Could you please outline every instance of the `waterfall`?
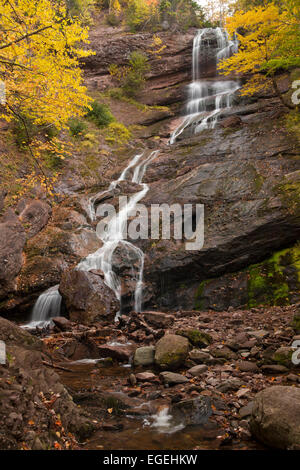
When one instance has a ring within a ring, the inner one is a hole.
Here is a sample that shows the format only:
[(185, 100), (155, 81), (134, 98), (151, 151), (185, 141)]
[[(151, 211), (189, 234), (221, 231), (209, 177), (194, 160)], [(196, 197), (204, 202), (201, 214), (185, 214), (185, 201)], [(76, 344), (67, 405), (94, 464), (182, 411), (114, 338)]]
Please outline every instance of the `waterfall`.
[(58, 290), (58, 285), (50, 288), (40, 295), (37, 300), (34, 306), (31, 317), (30, 322), (25, 326), (29, 328), (40, 327), (44, 327), (48, 325), (53, 317), (60, 316), (61, 304), (62, 299), (60, 294)]
[[(131, 243), (124, 239), (124, 231), (127, 220), (127, 215), (134, 210), (139, 201), (145, 196), (149, 189), (148, 185), (142, 182), (146, 170), (149, 163), (158, 155), (158, 151), (153, 151), (148, 154), (144, 152), (135, 156), (121, 174), (119, 178), (110, 184), (109, 190), (115, 189), (119, 181), (128, 181), (141, 185), (142, 189), (129, 198), (125, 207), (122, 207), (118, 213), (108, 221), (105, 232), (97, 233), (98, 237), (102, 240), (103, 246), (95, 252), (90, 255), (77, 265), (77, 269), (87, 271), (94, 269), (99, 269), (103, 271), (105, 282), (114, 292), (117, 298), (121, 301), (121, 281), (119, 276), (114, 272), (113, 265), (113, 255), (117, 247), (123, 247), (126, 251), (134, 254), (138, 261), (139, 266), (134, 296), (134, 305), (135, 311), (140, 312), (142, 308), (143, 275), (144, 265), (144, 254), (142, 250)], [(93, 207), (90, 211), (96, 219), (97, 213)], [(91, 199), (90, 204), (94, 204), (93, 199)]]
[(239, 89), (239, 83), (233, 80), (200, 80), (201, 73), (200, 66), (200, 54), (202, 50), (211, 47), (207, 38), (209, 35), (214, 37), (217, 46), (215, 60), (217, 65), (220, 60), (229, 57), (237, 51), (238, 43), (236, 40), (229, 40), (226, 31), (221, 28), (206, 28), (198, 31), (193, 41), (192, 64), (192, 81), (188, 87), (188, 99), (185, 112), (185, 116), (180, 124), (170, 137), (170, 144), (174, 144), (179, 136), (187, 129), (189, 128), (192, 134), (196, 134), (205, 129), (210, 129), (215, 127), (219, 115), (222, 109), (230, 107), (234, 93)]
[[(117, 298), (121, 301), (121, 280), (113, 270), (113, 262), (112, 258), (115, 251), (118, 246), (122, 246), (129, 252), (134, 253), (139, 262), (139, 266), (134, 297), (134, 305), (135, 311), (140, 312), (142, 307), (144, 257), (143, 251), (131, 243), (123, 239), (123, 233), (127, 220), (127, 216), (136, 206), (139, 201), (145, 196), (149, 189), (148, 185), (142, 182), (146, 170), (149, 163), (158, 155), (158, 151), (153, 151), (148, 154), (144, 152), (137, 155), (133, 158), (117, 180), (111, 182), (109, 190), (115, 189), (119, 181), (129, 181), (141, 185), (142, 189), (135, 194), (129, 199), (127, 204), (111, 219), (107, 225), (107, 230), (99, 236), (103, 243), (102, 247), (78, 264), (77, 269), (88, 271), (94, 269), (101, 269), (105, 277), (105, 282), (114, 292)], [(26, 328), (43, 327), (48, 325), (53, 317), (60, 315), (61, 303), (62, 299), (57, 285), (49, 289), (40, 295), (34, 306), (30, 322), (23, 326)], [(89, 213), (92, 220), (96, 220), (95, 201), (97, 196), (89, 199)]]

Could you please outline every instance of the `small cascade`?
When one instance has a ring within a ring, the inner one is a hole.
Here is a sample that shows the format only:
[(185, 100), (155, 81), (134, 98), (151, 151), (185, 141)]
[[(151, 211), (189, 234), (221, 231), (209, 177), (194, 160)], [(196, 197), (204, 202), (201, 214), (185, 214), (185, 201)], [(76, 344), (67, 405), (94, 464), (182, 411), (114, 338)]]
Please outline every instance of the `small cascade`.
[[(142, 182), (147, 167), (152, 160), (158, 155), (158, 151), (153, 151), (148, 153), (144, 152), (135, 156), (121, 174), (119, 178), (110, 184), (109, 190), (115, 189), (119, 181), (128, 181), (141, 185), (142, 189), (129, 198), (126, 205), (120, 209), (118, 213), (108, 221), (105, 231), (97, 234), (103, 243), (103, 246), (95, 252), (91, 254), (80, 263), (78, 264), (77, 269), (87, 271), (94, 269), (103, 271), (105, 282), (114, 292), (117, 298), (121, 301), (121, 280), (114, 270), (113, 263), (113, 256), (117, 247), (121, 247), (127, 252), (134, 255), (133, 257), (138, 260), (138, 273), (136, 279), (136, 285), (134, 297), (134, 307), (135, 311), (140, 312), (142, 308), (143, 275), (144, 265), (144, 254), (141, 249), (124, 239), (124, 231), (127, 221), (127, 217), (130, 212), (134, 210), (139, 201), (145, 196), (148, 191), (148, 185)], [(94, 221), (97, 216), (97, 212), (93, 206), (89, 212), (93, 215)], [(89, 203), (94, 206), (95, 199), (92, 198)]]
[(184, 428), (186, 424), (182, 423), (176, 424), (175, 425), (173, 417), (168, 406), (166, 406), (162, 408), (154, 415), (152, 415), (152, 421), (153, 419), (151, 426), (155, 428), (156, 428), (159, 433), (170, 434), (174, 433)]
[(50, 324), (51, 318), (55, 317), (60, 316), (61, 306), (61, 302), (62, 298), (58, 290), (58, 285), (50, 288), (40, 295), (37, 300), (34, 306), (31, 317), (30, 321), (25, 327), (27, 328), (44, 327)]
[[(233, 80), (220, 80), (216, 79), (200, 80), (201, 72), (200, 59), (201, 53), (205, 50), (209, 50), (215, 54), (215, 70), (219, 61), (230, 56), (236, 52), (238, 48), (238, 43), (235, 39), (230, 41), (226, 32), (221, 28), (207, 28), (199, 30), (193, 41), (192, 66), (192, 82), (188, 88), (188, 101), (186, 107), (186, 113), (181, 123), (171, 136), (170, 140), (170, 144), (174, 144), (179, 136), (189, 128), (191, 134), (196, 134), (205, 129), (210, 129), (215, 127), (219, 115), (222, 109), (230, 107), (234, 93), (239, 89), (239, 83)], [(214, 40), (212, 45), (211, 39)]]

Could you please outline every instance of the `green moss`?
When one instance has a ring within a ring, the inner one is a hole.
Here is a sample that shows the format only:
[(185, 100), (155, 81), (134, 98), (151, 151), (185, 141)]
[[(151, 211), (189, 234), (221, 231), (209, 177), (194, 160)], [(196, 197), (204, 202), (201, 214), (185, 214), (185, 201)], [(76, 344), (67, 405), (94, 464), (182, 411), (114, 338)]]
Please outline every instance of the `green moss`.
[(280, 365), (288, 367), (291, 365), (291, 361), (293, 353), (293, 350), (286, 347), (283, 347), (279, 349), (273, 354), (272, 359), (275, 362)]
[(293, 264), (298, 262), (299, 250), (297, 247), (291, 249), (287, 249), (276, 253), (264, 263), (250, 267), (248, 270), (249, 277), (248, 284), (248, 304), (249, 308), (261, 305), (288, 305), (290, 301), (290, 289), (285, 271), (286, 267), (290, 266), (294, 267), (296, 277), (299, 281), (299, 271), (297, 266)]
[(264, 177), (258, 173), (257, 174), (254, 180), (255, 186), (256, 193), (257, 192), (259, 192), (262, 187), (264, 183)]
[(274, 192), (279, 196), (286, 207), (288, 212), (297, 216), (300, 216), (300, 171), (299, 173), (299, 181), (288, 181), (278, 185), (273, 188)]
[(199, 330), (195, 329), (190, 329), (188, 330), (179, 330), (175, 333), (178, 335), (185, 337), (189, 340), (191, 344), (197, 347), (205, 347), (211, 344), (212, 342), (212, 337), (208, 334)]
[[(300, 243), (297, 243), (294, 247), (285, 249), (275, 253), (269, 258), (263, 262), (258, 264), (252, 265), (240, 272), (233, 273), (233, 276), (237, 278), (244, 273), (248, 275), (247, 291), (248, 301), (247, 303), (249, 308), (263, 306), (289, 305), (291, 302), (295, 303), (295, 298), (298, 298), (300, 289)], [(213, 279), (206, 279), (200, 283), (195, 293), (194, 308), (198, 310), (203, 310), (206, 308), (205, 295), (206, 288)]]
[(201, 310), (204, 308), (204, 304), (202, 296), (203, 296), (204, 289), (209, 280), (205, 280), (200, 283), (195, 295), (195, 297), (194, 308), (197, 310)]

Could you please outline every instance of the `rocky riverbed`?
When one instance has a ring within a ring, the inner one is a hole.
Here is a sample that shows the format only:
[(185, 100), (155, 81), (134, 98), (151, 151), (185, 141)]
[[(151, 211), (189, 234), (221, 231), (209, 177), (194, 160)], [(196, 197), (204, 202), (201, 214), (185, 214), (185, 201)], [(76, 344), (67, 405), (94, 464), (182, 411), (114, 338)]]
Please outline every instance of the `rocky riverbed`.
[(122, 317), (119, 325), (112, 324), (105, 327), (96, 323), (89, 326), (54, 317), (52, 329), (34, 331), (34, 336), (1, 318), (1, 336), (6, 338), (9, 352), (8, 363), (1, 371), (1, 392), (5, 399), (1, 403), (1, 419), (4, 425), (1, 431), (1, 448), (29, 448), (152, 449), (220, 449), (299, 448), (300, 371), (292, 361), (293, 342), (300, 339), (299, 306), (275, 307), (262, 311), (258, 309), (223, 312), (206, 311), (146, 312)]

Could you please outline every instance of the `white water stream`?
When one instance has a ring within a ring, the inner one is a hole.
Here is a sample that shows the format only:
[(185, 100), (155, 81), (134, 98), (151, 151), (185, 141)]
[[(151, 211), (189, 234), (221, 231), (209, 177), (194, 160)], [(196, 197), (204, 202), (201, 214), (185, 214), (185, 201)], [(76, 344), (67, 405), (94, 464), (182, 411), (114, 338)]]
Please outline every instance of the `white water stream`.
[[(126, 181), (138, 184), (143, 188), (128, 198), (127, 204), (113, 217), (109, 221), (106, 226), (106, 230), (100, 234), (96, 232), (103, 243), (102, 247), (90, 255), (77, 265), (77, 269), (85, 271), (96, 270), (103, 270), (105, 283), (113, 290), (117, 298), (121, 301), (121, 280), (114, 270), (113, 263), (113, 255), (117, 247), (124, 247), (127, 253), (133, 253), (139, 264), (134, 297), (134, 308), (136, 312), (140, 312), (142, 308), (143, 280), (144, 260), (144, 254), (141, 249), (124, 239), (124, 233), (128, 217), (134, 210), (139, 201), (145, 196), (149, 189), (148, 185), (142, 182), (147, 167), (152, 160), (158, 155), (158, 151), (144, 151), (134, 157), (123, 171), (118, 179), (111, 183), (108, 190), (113, 191), (121, 181)], [(58, 289), (58, 285), (41, 294), (35, 304), (30, 322), (25, 326), (30, 328), (47, 326), (51, 318), (60, 315), (61, 299)], [(90, 199), (89, 204), (89, 213), (92, 219), (96, 221), (97, 215), (95, 208), (95, 201), (99, 194)]]
[(23, 325), (27, 328), (44, 327), (50, 324), (52, 318), (60, 315), (61, 306), (61, 302), (62, 298), (58, 290), (58, 285), (50, 288), (40, 295), (37, 300), (34, 306), (31, 316), (30, 322), (26, 325)]
[(203, 48), (207, 48), (207, 37), (214, 35), (217, 43), (216, 54), (215, 60), (217, 65), (219, 61), (230, 56), (237, 51), (238, 43), (236, 40), (229, 40), (226, 32), (221, 28), (206, 28), (198, 31), (193, 41), (192, 64), (192, 81), (188, 88), (188, 98), (185, 115), (182, 121), (172, 134), (170, 140), (170, 144), (174, 144), (179, 136), (188, 128), (191, 128), (191, 133), (196, 134), (205, 129), (214, 128), (221, 110), (230, 107), (234, 93), (239, 89), (239, 83), (233, 80), (200, 80), (201, 73), (200, 66), (200, 55)]
[[(148, 185), (142, 182), (146, 169), (149, 164), (157, 155), (159, 151), (153, 151), (148, 153), (144, 152), (135, 156), (124, 170), (118, 179), (112, 182), (109, 187), (109, 191), (115, 189), (119, 181), (127, 181), (141, 185), (142, 189), (129, 198), (127, 204), (107, 223), (106, 230), (100, 234), (100, 238), (103, 242), (103, 246), (95, 252), (91, 254), (77, 266), (77, 269), (87, 271), (94, 269), (99, 269), (103, 271), (105, 282), (114, 292), (117, 298), (121, 301), (121, 280), (114, 270), (112, 261), (113, 255), (117, 247), (124, 247), (126, 251), (130, 251), (134, 253), (139, 262), (139, 268), (134, 297), (134, 308), (136, 312), (140, 312), (142, 308), (143, 275), (144, 263), (144, 254), (141, 249), (124, 239), (124, 231), (128, 216), (132, 213), (140, 200), (145, 196), (149, 189)], [(93, 216), (96, 217), (97, 213)]]
[[(134, 157), (123, 171), (118, 179), (111, 183), (107, 191), (113, 192), (120, 181), (127, 181), (141, 185), (142, 189), (128, 198), (127, 204), (120, 209), (118, 213), (108, 221), (105, 231), (97, 234), (103, 243), (102, 247), (78, 264), (77, 269), (87, 271), (94, 269), (103, 271), (105, 282), (114, 292), (117, 298), (121, 301), (121, 280), (114, 270), (113, 261), (113, 256), (117, 247), (123, 247), (128, 254), (133, 254), (138, 261), (138, 273), (136, 277), (136, 283), (134, 297), (134, 309), (139, 313), (142, 309), (144, 254), (141, 249), (124, 239), (124, 231), (128, 216), (135, 208), (138, 203), (148, 192), (148, 185), (142, 182), (147, 166), (157, 156), (158, 151), (144, 151)], [(213, 128), (222, 109), (230, 107), (233, 95), (239, 87), (238, 83), (232, 80), (200, 80), (200, 54), (203, 47), (207, 47), (210, 38), (215, 38), (216, 48), (216, 64), (220, 60), (229, 56), (237, 51), (238, 42), (228, 40), (227, 34), (222, 28), (211, 29), (207, 28), (198, 31), (193, 43), (192, 66), (192, 82), (189, 86), (186, 114), (182, 122), (172, 135), (170, 141), (172, 145), (184, 130), (190, 127), (193, 133), (197, 133), (204, 129)], [(61, 303), (61, 297), (58, 290), (58, 286), (49, 289), (39, 296), (33, 309), (31, 320), (27, 327), (44, 326), (49, 324), (51, 318), (60, 315)], [(89, 213), (92, 220), (97, 220), (96, 202), (99, 194), (89, 199)]]

